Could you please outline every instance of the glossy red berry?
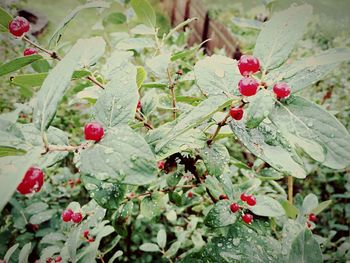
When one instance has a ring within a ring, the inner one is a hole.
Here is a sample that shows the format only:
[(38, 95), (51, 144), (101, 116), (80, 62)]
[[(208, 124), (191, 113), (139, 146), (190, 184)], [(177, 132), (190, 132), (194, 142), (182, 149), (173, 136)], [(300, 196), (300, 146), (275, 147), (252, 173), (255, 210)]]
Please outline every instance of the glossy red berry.
[(228, 198), (228, 196), (224, 194), (223, 194), (219, 196), (219, 199), (222, 200), (227, 200)]
[(91, 243), (95, 241), (93, 237), (90, 237), (88, 240), (89, 243)]
[(283, 82), (275, 84), (273, 88), (273, 92), (275, 93), (277, 98), (279, 99), (283, 99), (289, 97), (291, 93), (291, 89), (289, 85), (286, 83)]
[(62, 261), (62, 257), (60, 256), (58, 256), (54, 259), (56, 263), (61, 262)]
[(137, 106), (137, 110), (141, 110), (142, 106), (141, 102), (139, 99)]
[(53, 259), (51, 258), (47, 258), (46, 261), (46, 263), (51, 263)]
[(234, 204), (233, 202), (230, 206), (230, 210), (234, 213), (236, 213), (240, 208), (238, 204), (234, 202)]
[(241, 75), (245, 76), (253, 74), (259, 71), (260, 69), (260, 65), (259, 61), (256, 57), (249, 55), (242, 55), (237, 64)]
[(22, 178), (22, 182), (18, 185), (17, 189), (19, 193), (23, 194), (27, 194), (40, 191), (44, 182), (44, 174), (42, 170), (38, 168), (34, 167), (30, 167), (25, 174), (23, 180)]
[(256, 198), (254, 196), (250, 195), (249, 195), (246, 200), (247, 204), (250, 206), (255, 206), (256, 204)]
[(162, 161), (158, 161), (157, 164), (158, 169), (163, 170), (165, 166), (165, 161), (161, 160)]
[(243, 108), (231, 108), (230, 111), (230, 116), (235, 120), (241, 120), (243, 117), (244, 112)]
[(192, 192), (188, 192), (187, 195), (188, 198), (192, 198), (193, 197), (193, 193)]
[(259, 84), (257, 80), (251, 77), (244, 77), (239, 81), (238, 86), (239, 92), (244, 96), (252, 96), (256, 94), (258, 89)]
[(82, 221), (83, 217), (81, 213), (77, 212), (78, 213), (73, 213), (72, 217), (72, 221), (75, 223), (80, 223)]
[(28, 56), (31, 55), (36, 54), (39, 52), (34, 48), (26, 48), (23, 53), (24, 56)]
[(87, 140), (100, 141), (104, 134), (104, 130), (101, 124), (97, 122), (91, 122), (87, 124), (86, 124), (84, 129), (85, 139)]
[(244, 202), (246, 202), (249, 196), (248, 194), (244, 193), (243, 192), (240, 196), (240, 199)]
[(312, 214), (309, 214), (309, 220), (312, 222), (316, 222), (317, 220), (317, 218), (315, 214), (314, 213), (310, 213)]
[(73, 213), (74, 213), (72, 209), (66, 209), (68, 210), (64, 210), (61, 215), (61, 217), (64, 222), (68, 222), (71, 221)]
[(24, 34), (29, 31), (30, 27), (28, 20), (23, 17), (17, 16), (9, 23), (8, 28), (10, 33), (15, 36), (18, 37), (22, 36)]
[(86, 238), (88, 238), (89, 234), (89, 230), (84, 230), (83, 232), (83, 236)]
[(242, 215), (242, 219), (245, 223), (250, 224), (253, 220), (253, 215), (246, 213)]
[(312, 228), (312, 226), (310, 222), (307, 222), (307, 228)]

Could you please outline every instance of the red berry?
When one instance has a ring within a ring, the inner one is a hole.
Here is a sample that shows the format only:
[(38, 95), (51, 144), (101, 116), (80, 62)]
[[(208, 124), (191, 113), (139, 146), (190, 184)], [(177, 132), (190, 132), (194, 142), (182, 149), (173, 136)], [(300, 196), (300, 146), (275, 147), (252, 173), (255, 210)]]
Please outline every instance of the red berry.
[(8, 26), (9, 32), (13, 35), (17, 37), (21, 37), (24, 33), (28, 32), (30, 28), (30, 24), (29, 24), (28, 20), (23, 17), (17, 16), (10, 22)]
[(188, 198), (192, 198), (193, 197), (193, 193), (192, 192), (188, 192), (187, 194)]
[(260, 70), (260, 65), (259, 61), (256, 57), (249, 55), (242, 55), (240, 59), (237, 64), (241, 75), (245, 76), (256, 73), (257, 72)]
[(309, 220), (312, 222), (316, 222), (317, 220), (317, 218), (315, 214), (314, 213), (310, 213), (312, 214), (309, 214)]
[(24, 56), (28, 56), (31, 55), (36, 54), (39, 52), (34, 48), (26, 48), (23, 53)]
[(291, 89), (289, 85), (286, 83), (282, 82), (274, 85), (273, 90), (273, 91), (276, 95), (278, 99), (281, 99), (289, 97), (291, 93)]
[(307, 222), (307, 227), (309, 228), (313, 227), (312, 226), (310, 222)]
[(230, 110), (230, 114), (233, 119), (236, 120), (241, 120), (243, 118), (243, 114), (244, 114), (243, 108), (231, 108)]
[(86, 238), (88, 238), (89, 234), (89, 230), (84, 230), (83, 232), (83, 236)]
[(79, 178), (77, 178), (75, 183), (78, 184), (82, 183), (81, 182), (81, 179)]
[(87, 124), (86, 124), (84, 129), (85, 139), (87, 140), (100, 141), (104, 134), (104, 130), (101, 124), (97, 122), (91, 122)]
[(71, 221), (73, 213), (74, 213), (72, 209), (66, 209), (68, 210), (64, 210), (62, 213), (61, 217), (64, 222), (67, 222)]
[(231, 211), (234, 213), (236, 213), (240, 208), (238, 204), (236, 203), (232, 203), (230, 206)]
[(137, 106), (137, 110), (141, 110), (142, 107), (141, 102), (139, 99)]
[(250, 195), (249, 195), (246, 200), (247, 204), (250, 206), (255, 206), (256, 204), (256, 198), (254, 196)]
[(82, 214), (78, 212), (79, 213), (73, 213), (72, 217), (72, 221), (75, 223), (79, 223), (81, 222), (83, 218)]
[(157, 167), (161, 170), (163, 170), (165, 166), (165, 161), (162, 160), (157, 162)]
[(259, 84), (256, 79), (255, 79), (251, 77), (245, 77), (241, 79), (238, 84), (239, 92), (244, 96), (252, 96), (256, 94), (258, 89)]
[(56, 262), (61, 262), (62, 261), (62, 257), (61, 256), (57, 256), (55, 259), (55, 262), (58, 263)]
[(44, 182), (44, 174), (42, 170), (38, 168), (34, 167), (30, 167), (25, 174), (23, 180), (22, 178), (22, 182), (18, 185), (17, 189), (19, 193), (23, 194), (27, 194), (40, 191), (41, 188)]
[(46, 263), (51, 263), (53, 259), (51, 258), (47, 258), (46, 261)]
[(91, 243), (95, 241), (93, 237), (90, 237), (88, 240), (89, 243)]
[(253, 220), (253, 215), (247, 213), (242, 215), (242, 219), (245, 223), (250, 224)]
[(223, 194), (219, 196), (219, 199), (222, 200), (227, 200), (228, 198), (228, 196), (224, 194)]
[(240, 199), (244, 202), (246, 202), (248, 198), (249, 195), (245, 194), (247, 193), (242, 193), (240, 197)]

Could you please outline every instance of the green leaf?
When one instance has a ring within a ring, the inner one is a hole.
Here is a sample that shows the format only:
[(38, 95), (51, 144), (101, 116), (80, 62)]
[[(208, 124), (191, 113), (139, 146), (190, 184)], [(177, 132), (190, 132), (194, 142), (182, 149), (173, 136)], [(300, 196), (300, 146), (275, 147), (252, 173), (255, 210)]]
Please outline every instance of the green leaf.
[(136, 67), (130, 63), (125, 63), (123, 68), (120, 68), (119, 71), (115, 72), (114, 76), (110, 82), (108, 83), (103, 92), (97, 100), (95, 106), (95, 118), (104, 125), (105, 128), (109, 127), (113, 127), (119, 124), (127, 124), (130, 120), (134, 119), (135, 114), (139, 96), (137, 89), (136, 78)]
[(35, 214), (30, 217), (29, 222), (32, 224), (40, 224), (51, 219), (56, 212), (55, 210), (46, 210)]
[(120, 181), (126, 184), (141, 185), (148, 184), (154, 180), (157, 172), (156, 165), (156, 161), (152, 152), (148, 145), (142, 137), (131, 129), (130, 127), (122, 125), (118, 125), (118, 127), (111, 128), (100, 142), (81, 152), (80, 160), (81, 164), (80, 168), (81, 172), (91, 175), (100, 180), (105, 180), (109, 178)]
[(63, 59), (53, 68), (45, 79), (41, 88), (37, 95), (37, 103), (34, 109), (34, 113), (33, 117), (36, 128), (42, 131), (46, 130), (49, 126), (56, 112), (57, 107), (63, 96), (67, 87), (69, 86), (71, 78), (76, 67), (81, 66), (87, 66), (95, 63), (100, 56), (104, 53), (105, 43), (101, 36), (88, 39), (79, 39), (77, 42)]
[(31, 252), (31, 243), (28, 243), (24, 245), (20, 252), (19, 256), (18, 263), (28, 263), (28, 259)]
[(329, 200), (322, 202), (315, 208), (311, 210), (311, 213), (314, 213), (316, 215), (320, 214), (323, 210), (327, 209), (332, 203), (332, 200)]
[(32, 74), (24, 74), (13, 76), (10, 79), (11, 83), (22, 87), (36, 87), (41, 86), (48, 74), (46, 73), (36, 73)]
[(131, 5), (133, 9), (141, 23), (146, 24), (144, 25), (149, 26), (155, 28), (156, 24), (156, 16), (155, 12), (150, 4), (147, 0), (131, 0)]
[(196, 107), (195, 107), (189, 112), (180, 116), (177, 121), (176, 125), (167, 133), (167, 136), (158, 142), (155, 148), (156, 153), (163, 147), (182, 134), (191, 129), (202, 124), (206, 120), (213, 116), (217, 112), (230, 105), (232, 100), (227, 98), (224, 96), (212, 96), (202, 102)]
[(86, 175), (81, 176), (82, 181), (85, 187), (89, 191), (90, 197), (94, 199), (101, 207), (108, 209), (113, 209), (113, 210), (117, 209), (124, 196), (126, 189), (125, 185), (115, 182), (102, 181)]
[(150, 27), (147, 26), (143, 24), (138, 24), (140, 25), (136, 25), (134, 28), (133, 27), (130, 31), (131, 34), (144, 35), (155, 35), (155, 31), (154, 28)]
[(164, 249), (166, 245), (167, 239), (166, 231), (164, 229), (160, 229), (157, 234), (157, 243), (160, 248)]
[(138, 68), (137, 66), (137, 73), (136, 80), (138, 89), (140, 89), (143, 83), (147, 78), (147, 73), (144, 68), (144, 67), (139, 66)]
[(160, 79), (164, 79), (168, 77), (167, 73), (170, 62), (171, 53), (170, 52), (166, 52), (161, 54), (150, 58), (146, 60), (146, 65), (156, 77)]
[[(16, 244), (10, 247), (7, 251), (4, 257), (4, 262), (10, 262), (10, 259), (12, 255), (18, 247), (19, 245), (17, 242)], [(1, 12), (1, 7), (0, 10)]]
[(17, 58), (10, 61), (1, 65), (0, 66), (0, 76), (2, 76), (20, 69), (21, 68), (32, 63), (37, 60), (42, 59), (42, 56), (40, 55), (32, 55), (30, 56), (26, 56)]
[(8, 156), (0, 158), (0, 176), (1, 180), (0, 189), (0, 211), (1, 211), (10, 198), (21, 181), (24, 175), (28, 168), (37, 164), (39, 159), (41, 155), (41, 149), (35, 149), (22, 156)]
[(80, 11), (91, 8), (108, 8), (110, 5), (110, 3), (103, 1), (92, 1), (94, 2), (90, 2), (83, 5), (78, 6), (74, 9), (60, 22), (55, 31), (49, 40), (49, 46), (52, 47), (52, 46), (57, 44), (59, 41), (65, 29), (68, 25)]
[(224, 93), (231, 94), (232, 90), (236, 88), (241, 77), (237, 65), (237, 61), (227, 57), (216, 55), (210, 57), (206, 57), (202, 60), (198, 61), (194, 67), (194, 73), (196, 78), (196, 82), (198, 86), (204, 94), (211, 95), (221, 95)]
[(260, 64), (264, 72), (277, 67), (287, 59), (294, 46), (302, 37), (309, 20), (312, 14), (312, 7), (308, 5), (293, 6), (286, 10), (275, 13), (269, 21), (265, 23), (258, 37), (254, 51), (254, 55), (260, 60)]
[(237, 217), (236, 213), (232, 213), (230, 209), (230, 207), (231, 201), (227, 200), (222, 200), (218, 202), (214, 204), (214, 205), (206, 216), (204, 222), (208, 227), (212, 227), (215, 228), (220, 227), (224, 227), (235, 223), (237, 219)]
[(147, 252), (159, 252), (160, 250), (157, 244), (151, 243), (146, 243), (142, 244), (139, 248), (141, 250)]
[(304, 198), (302, 206), (303, 214), (310, 214), (312, 210), (316, 208), (318, 205), (318, 199), (316, 195), (311, 193)]
[(23, 155), (27, 152), (23, 150), (10, 147), (3, 146), (1, 147), (0, 148), (0, 157), (11, 156)]
[(338, 66), (341, 62), (345, 61), (350, 60), (350, 53), (349, 49), (345, 48), (334, 48), (315, 56), (302, 59), (290, 64), (286, 64), (275, 70), (270, 72), (267, 76), (266, 81), (275, 83), (281, 81), (288, 83), (294, 93), (299, 91), (316, 82), (319, 80), (323, 79), (324, 76), (329, 73)]
[(45, 59), (41, 59), (36, 61), (31, 64), (32, 67), (36, 72), (41, 73), (47, 72), (49, 71), (51, 67), (47, 60)]
[(127, 21), (127, 17), (122, 13), (120, 12), (112, 12), (114, 13), (110, 13), (107, 17), (104, 18), (103, 23), (105, 25), (112, 24), (116, 24), (116, 25), (125, 23)]
[(249, 103), (249, 108), (248, 106), (247, 114), (246, 127), (252, 129), (250, 128), (255, 128), (269, 115), (272, 110), (274, 106), (274, 99), (269, 91), (264, 90), (260, 90), (252, 99)]
[(165, 252), (164, 256), (169, 258), (175, 255), (180, 248), (181, 246), (181, 242), (178, 240), (171, 244), (171, 245), (167, 251)]
[(27, 207), (25, 209), (25, 213), (30, 214), (35, 214), (41, 212), (45, 210), (49, 207), (48, 204), (45, 203), (40, 201), (41, 202), (37, 202), (33, 203)]
[(232, 20), (233, 23), (237, 26), (241, 28), (248, 28), (252, 29), (261, 30), (263, 27), (263, 22), (259, 21), (255, 19), (249, 19), (237, 17), (233, 17)]
[(208, 175), (207, 177), (206, 175), (205, 185), (206, 187), (216, 199), (220, 199), (219, 198), (220, 195), (225, 193), (222, 185), (219, 180), (215, 177)]
[(209, 174), (215, 176), (220, 176), (228, 166), (229, 161), (230, 157), (229, 153), (227, 149), (224, 145), (217, 143), (215, 143), (209, 146), (205, 144), (204, 148), (203, 148), (199, 150), (199, 154), (202, 158), (207, 168)]
[(236, 262), (259, 263), (278, 263), (283, 262), (281, 256), (281, 245), (274, 239), (261, 233), (261, 230), (258, 232), (241, 223), (238, 222), (230, 227), (227, 235), (212, 238), (203, 249), (196, 253), (193, 253), (185, 257), (185, 259), (181, 262), (185, 263), (200, 262), (212, 262), (219, 263)]
[(289, 255), (288, 263), (302, 262), (313, 263), (319, 263), (323, 262), (321, 249), (317, 241), (313, 236), (312, 232), (310, 230), (306, 229), (305, 229), (294, 239)]
[(300, 147), (312, 158), (320, 162), (326, 166), (335, 169), (343, 169), (349, 164), (350, 156), (350, 135), (344, 126), (332, 115), (319, 106), (303, 98), (297, 96), (288, 100), (285, 104), (279, 103), (279, 107), (275, 108), (272, 112), (269, 117), (273, 123), (277, 126), (286, 138), (296, 147)]
[(255, 129), (247, 130), (243, 122), (231, 122), (230, 126), (233, 132), (238, 138), (247, 148), (250, 152), (266, 162), (276, 170), (295, 177), (298, 178), (306, 178), (306, 172), (301, 163), (300, 159), (293, 150), (289, 148), (288, 142), (286, 142), (284, 137), (279, 133), (277, 132), (277, 128), (272, 124), (265, 124), (263, 123)]
[(159, 104), (160, 95), (154, 90), (149, 90), (142, 98), (141, 102), (142, 108), (142, 114), (147, 117), (149, 117), (157, 108)]
[(254, 214), (262, 216), (272, 217), (276, 217), (285, 215), (285, 211), (284, 209), (279, 202), (272, 198), (268, 196), (257, 195), (256, 198), (256, 205), (248, 208), (254, 213)]
[(279, 201), (283, 208), (284, 208), (286, 215), (290, 218), (295, 219), (297, 217), (298, 213), (298, 209), (288, 201), (284, 199), (280, 199)]
[(10, 22), (12, 19), (11, 13), (10, 15), (6, 10), (1, 7), (0, 8), (0, 31), (5, 32), (9, 31), (8, 30), (8, 26)]
[(162, 211), (164, 204), (163, 205), (162, 195), (161, 195), (158, 193), (152, 193), (152, 195), (144, 197), (141, 202), (140, 207), (140, 212), (146, 219), (151, 220), (151, 219), (160, 215)]

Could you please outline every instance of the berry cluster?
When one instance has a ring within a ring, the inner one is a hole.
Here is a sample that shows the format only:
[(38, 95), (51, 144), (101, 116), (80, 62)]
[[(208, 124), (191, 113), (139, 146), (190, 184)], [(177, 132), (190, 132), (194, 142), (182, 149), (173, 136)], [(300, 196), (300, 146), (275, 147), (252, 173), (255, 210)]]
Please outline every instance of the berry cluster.
[(101, 139), (104, 135), (104, 130), (101, 124), (97, 122), (90, 122), (85, 125), (84, 130), (85, 139), (87, 140), (100, 141)]
[(81, 222), (83, 218), (82, 214), (79, 212), (75, 212), (71, 209), (68, 209), (63, 211), (61, 217), (64, 222), (67, 222), (72, 221), (77, 224)]
[[(250, 55), (242, 55), (237, 65), (240, 72), (243, 77), (238, 84), (238, 89), (241, 94), (242, 95), (247, 97), (255, 95), (257, 92), (260, 84), (252, 75), (260, 71), (260, 64), (259, 59), (255, 57)], [(276, 83), (273, 87), (273, 91), (278, 99), (284, 99), (290, 96), (291, 89), (287, 83), (282, 82)], [(243, 108), (244, 104), (240, 105), (242, 106), (236, 107), (232, 107), (229, 112), (232, 119), (237, 120), (242, 120), (244, 112)]]
[(62, 261), (62, 257), (61, 256), (57, 256), (54, 258), (48, 258), (46, 259), (46, 263), (50, 263), (53, 262), (57, 263)]
[[(256, 204), (256, 199), (253, 195), (249, 195), (245, 193), (242, 193), (240, 197), (241, 201), (246, 203), (250, 206), (255, 206)], [(246, 224), (250, 224), (253, 220), (253, 218), (254, 218), (252, 214), (246, 213), (243, 210), (241, 218)], [(232, 204), (231, 202), (230, 209), (232, 213), (235, 213), (239, 211), (239, 210), (245, 208), (236, 203), (237, 202), (233, 202)]]
[(30, 30), (30, 25), (27, 19), (23, 17), (19, 16), (17, 16), (11, 21), (10, 22), (8, 26), (9, 32), (13, 35), (17, 37), (21, 37)]
[(95, 238), (91, 236), (89, 232), (89, 230), (84, 230), (83, 233), (83, 237), (85, 238), (87, 242), (91, 243), (95, 241), (94, 239)]
[(30, 167), (25, 174), (24, 177), (19, 185), (18, 184), (17, 191), (20, 193), (24, 195), (40, 191), (43, 185), (44, 181), (44, 174), (42, 170), (36, 167)]

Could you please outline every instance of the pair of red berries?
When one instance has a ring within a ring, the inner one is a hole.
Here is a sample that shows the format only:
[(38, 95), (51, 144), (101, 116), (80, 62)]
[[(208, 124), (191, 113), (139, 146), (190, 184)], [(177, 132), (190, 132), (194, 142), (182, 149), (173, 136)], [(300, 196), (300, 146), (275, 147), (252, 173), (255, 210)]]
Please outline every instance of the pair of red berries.
[[(241, 217), (244, 222), (248, 224), (250, 224), (253, 220), (254, 216), (248, 213), (243, 213)], [(230, 210), (234, 213), (235, 213), (240, 210), (241, 206), (240, 208), (239, 204), (235, 203), (235, 202), (230, 205)]]
[(8, 26), (8, 29), (11, 34), (17, 37), (21, 37), (22, 36), (30, 30), (30, 25), (27, 19), (23, 17), (19, 16), (18, 16), (11, 20)]
[(245, 193), (242, 193), (240, 197), (240, 199), (244, 202), (245, 202), (250, 206), (255, 206), (256, 204), (256, 199), (253, 195), (249, 195)]
[(18, 186), (17, 189), (18, 192), (24, 195), (40, 191), (43, 185), (44, 181), (44, 174), (42, 170), (36, 167), (30, 167), (26, 172), (21, 182)]
[(84, 230), (83, 233), (84, 238), (90, 243), (94, 242), (95, 241), (93, 237), (91, 235), (90, 237), (89, 230)]
[(64, 222), (67, 222), (72, 221), (77, 224), (81, 222), (83, 218), (82, 214), (80, 212), (76, 212), (76, 214), (72, 209), (68, 209), (63, 211), (61, 217)]
[(55, 257), (54, 259), (52, 258), (48, 258), (46, 259), (46, 263), (50, 263), (53, 262), (57, 263), (62, 261), (62, 257), (60, 256)]
[[(259, 82), (254, 78), (249, 76), (260, 70), (260, 62), (256, 57), (248, 55), (243, 55), (238, 62), (238, 67), (240, 72), (243, 77), (238, 84), (238, 88), (240, 92), (243, 96), (252, 96), (256, 94), (259, 86)], [(291, 89), (287, 83), (282, 82), (274, 85), (273, 91), (278, 99), (283, 99), (289, 97), (290, 93), (291, 93)]]

